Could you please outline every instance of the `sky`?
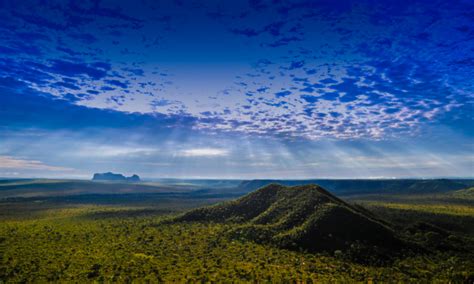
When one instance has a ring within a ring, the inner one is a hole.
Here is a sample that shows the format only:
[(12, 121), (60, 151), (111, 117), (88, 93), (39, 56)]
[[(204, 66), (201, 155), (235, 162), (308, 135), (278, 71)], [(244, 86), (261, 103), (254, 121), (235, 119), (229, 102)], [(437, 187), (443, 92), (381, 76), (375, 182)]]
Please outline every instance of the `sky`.
[(279, 179), (334, 178), (474, 177), (474, 4), (473, 0), (429, 1), (383, 0), (337, 1), (326, 0), (262, 1), (153, 1), (149, 0), (117, 1), (0, 1), (0, 173), (0, 177), (90, 178), (93, 173), (110, 171), (150, 178), (274, 178)]

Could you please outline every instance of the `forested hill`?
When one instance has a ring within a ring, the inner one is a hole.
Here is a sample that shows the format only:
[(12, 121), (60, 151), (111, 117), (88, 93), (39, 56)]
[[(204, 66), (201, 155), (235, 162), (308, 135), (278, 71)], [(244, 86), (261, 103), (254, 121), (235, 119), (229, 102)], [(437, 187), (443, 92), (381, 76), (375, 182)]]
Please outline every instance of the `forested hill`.
[(325, 188), (334, 194), (343, 195), (372, 194), (379, 194), (383, 193), (398, 194), (414, 193), (419, 194), (427, 193), (431, 194), (436, 193), (444, 193), (472, 187), (474, 184), (474, 179), (364, 179), (322, 179), (300, 180), (266, 180), (252, 180), (242, 181), (238, 189), (245, 192), (250, 192), (269, 184), (275, 183), (288, 186), (313, 184), (317, 184)]
[[(271, 184), (259, 189), (236, 200), (212, 206), (205, 207), (192, 210), (176, 218), (176, 222), (212, 222), (233, 224), (230, 234), (239, 239), (246, 239), (257, 242), (270, 243), (285, 248), (313, 251), (333, 251), (339, 249), (348, 249), (356, 245), (365, 251), (373, 253), (389, 254), (404, 247), (404, 242), (399, 239), (389, 225), (362, 208), (348, 204), (317, 185), (309, 185), (289, 187), (276, 184)], [(372, 250), (377, 246), (377, 251)]]

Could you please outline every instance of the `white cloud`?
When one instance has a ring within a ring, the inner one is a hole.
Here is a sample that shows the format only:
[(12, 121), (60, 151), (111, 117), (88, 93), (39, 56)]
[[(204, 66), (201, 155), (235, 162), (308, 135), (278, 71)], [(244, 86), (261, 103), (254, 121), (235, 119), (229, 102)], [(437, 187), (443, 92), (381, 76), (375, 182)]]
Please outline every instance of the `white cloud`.
[(188, 149), (180, 151), (177, 155), (179, 156), (186, 157), (211, 157), (226, 156), (230, 153), (227, 150), (218, 148), (191, 148), (193, 149)]
[(19, 159), (9, 156), (0, 156), (0, 169), (15, 169), (32, 170), (36, 170), (59, 171), (71, 171), (74, 169), (64, 167), (60, 167), (47, 165), (40, 161), (34, 160), (29, 160)]
[(98, 157), (109, 157), (130, 156), (145, 156), (153, 154), (156, 150), (155, 149), (139, 147), (128, 147), (114, 146), (90, 145), (81, 148), (77, 151), (76, 151), (75, 155), (81, 156)]

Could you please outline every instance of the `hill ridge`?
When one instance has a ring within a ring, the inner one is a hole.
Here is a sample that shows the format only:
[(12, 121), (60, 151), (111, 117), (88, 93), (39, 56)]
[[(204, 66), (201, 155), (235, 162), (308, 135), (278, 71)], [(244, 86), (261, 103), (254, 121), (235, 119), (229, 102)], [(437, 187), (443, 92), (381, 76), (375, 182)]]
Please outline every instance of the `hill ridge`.
[(243, 180), (237, 188), (244, 192), (250, 192), (256, 190), (269, 184), (276, 183), (287, 186), (317, 184), (331, 191), (340, 195), (351, 195), (377, 193), (417, 193), (421, 194), (442, 193), (449, 192), (474, 186), (473, 180), (467, 179), (452, 179), (439, 178), (435, 179), (319, 179), (297, 180), (279, 180), (265, 179)]
[(366, 247), (380, 248), (384, 251), (400, 248), (403, 244), (394, 231), (384, 221), (380, 220), (365, 210), (347, 203), (333, 195), (323, 188), (315, 184), (289, 187), (277, 184), (270, 184), (233, 201), (226, 202), (212, 206), (195, 209), (175, 218), (175, 222), (212, 222), (233, 224), (233, 228), (228, 232), (232, 237), (266, 243), (270, 243), (281, 247), (293, 249), (302, 249), (310, 251), (333, 251), (339, 249), (348, 249), (355, 244), (361, 244)]

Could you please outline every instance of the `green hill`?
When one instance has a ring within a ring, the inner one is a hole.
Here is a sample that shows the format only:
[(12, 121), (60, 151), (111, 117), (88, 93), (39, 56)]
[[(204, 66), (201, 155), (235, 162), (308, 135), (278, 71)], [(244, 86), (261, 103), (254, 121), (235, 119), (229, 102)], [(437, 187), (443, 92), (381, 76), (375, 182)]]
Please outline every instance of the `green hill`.
[(470, 187), (465, 189), (452, 192), (451, 195), (458, 198), (462, 198), (471, 200), (474, 199), (474, 187)]
[(250, 240), (261, 243), (270, 243), (284, 248), (301, 249), (313, 252), (318, 251), (352, 250), (361, 247), (382, 252), (401, 248), (403, 243), (388, 225), (364, 209), (350, 205), (339, 199), (317, 185), (309, 185), (289, 187), (276, 184), (271, 184), (234, 201), (213, 206), (196, 209), (177, 217), (175, 221), (196, 222), (214, 222), (235, 224), (229, 233), (232, 237)]

